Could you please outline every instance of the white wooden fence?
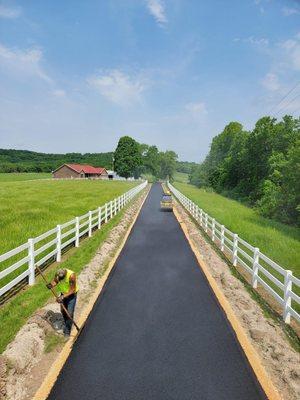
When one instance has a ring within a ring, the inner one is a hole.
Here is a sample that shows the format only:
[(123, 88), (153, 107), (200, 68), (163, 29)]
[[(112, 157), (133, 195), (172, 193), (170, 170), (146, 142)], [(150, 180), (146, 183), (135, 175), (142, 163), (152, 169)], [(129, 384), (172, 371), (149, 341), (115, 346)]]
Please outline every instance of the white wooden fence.
[(282, 308), (283, 319), (286, 323), (290, 323), (291, 316), (300, 323), (300, 316), (299, 312), (300, 298), (294, 291), (300, 292), (300, 279), (294, 276), (291, 271), (283, 268), (263, 254), (259, 249), (254, 247), (222, 225), (194, 203), (168, 182), (168, 187), (180, 202), (200, 225), (202, 228), (220, 248), (229, 259), (230, 257), (234, 267), (238, 264), (246, 270), (250, 274), (252, 281), (252, 286), (256, 289), (259, 284), (271, 294)]
[[(55, 256), (57, 262), (61, 261), (62, 250), (73, 243), (79, 248), (80, 238), (84, 235), (92, 236), (93, 228), (101, 229), (101, 226), (114, 216), (138, 193), (147, 186), (147, 181), (144, 182), (102, 206), (81, 216), (77, 217), (46, 232), (34, 238), (30, 238), (27, 242), (1, 255), (0, 256), (0, 268), (2, 263), (11, 264), (4, 269), (0, 270), (0, 281), (5, 278), (4, 286), (0, 287), (0, 298), (25, 278), (28, 277), (29, 286), (35, 284), (35, 272), (36, 266), (41, 266)], [(12, 274), (11, 279), (7, 276)]]

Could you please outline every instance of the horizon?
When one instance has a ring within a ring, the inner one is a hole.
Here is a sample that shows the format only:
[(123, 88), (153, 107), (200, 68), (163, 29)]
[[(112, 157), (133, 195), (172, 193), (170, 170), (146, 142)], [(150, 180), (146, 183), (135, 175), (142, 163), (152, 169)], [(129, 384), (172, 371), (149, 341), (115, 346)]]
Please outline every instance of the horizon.
[(285, 113), (298, 118), (300, 110), (300, 3), (293, 0), (252, 0), (224, 2), (217, 0), (204, 2), (176, 0), (109, 0), (102, 2), (91, 0), (82, 3), (78, 1), (50, 2), (0, 0), (0, 137), (0, 147), (52, 154), (81, 153), (105, 153), (116, 147), (119, 137), (129, 135), (139, 142), (157, 146), (161, 151), (174, 150), (182, 161), (202, 162), (207, 154), (213, 137), (219, 134), (230, 121), (240, 122), (246, 131), (252, 129), (256, 121), (264, 115), (270, 115), (280, 119)]

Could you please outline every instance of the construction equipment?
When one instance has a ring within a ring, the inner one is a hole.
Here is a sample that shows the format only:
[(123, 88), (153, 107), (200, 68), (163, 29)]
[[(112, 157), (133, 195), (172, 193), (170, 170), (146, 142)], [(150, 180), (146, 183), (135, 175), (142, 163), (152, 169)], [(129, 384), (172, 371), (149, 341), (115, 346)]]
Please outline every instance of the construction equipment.
[[(70, 319), (79, 333), (80, 329), (79, 327), (71, 316), (67, 309), (64, 305), (63, 303), (60, 303), (61, 306), (69, 319)], [(47, 285), (48, 285), (48, 283), (41, 269), (36, 264), (36, 268), (40, 274)], [(55, 292), (53, 288), (50, 289), (56, 299), (60, 298), (59, 297)]]
[(164, 194), (160, 203), (161, 209), (164, 210), (172, 211), (173, 209), (173, 203), (172, 196), (168, 194)]

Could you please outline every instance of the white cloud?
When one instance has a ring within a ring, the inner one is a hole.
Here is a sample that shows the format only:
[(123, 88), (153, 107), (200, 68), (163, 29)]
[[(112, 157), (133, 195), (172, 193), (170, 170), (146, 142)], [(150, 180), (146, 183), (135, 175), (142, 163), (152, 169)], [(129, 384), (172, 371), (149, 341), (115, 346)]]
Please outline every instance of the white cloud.
[(288, 17), (289, 16), (293, 15), (300, 14), (300, 9), (294, 8), (284, 7), (282, 10), (283, 15)]
[(280, 87), (279, 81), (277, 75), (273, 73), (267, 73), (261, 83), (267, 90), (272, 91), (277, 91)]
[(149, 10), (151, 14), (160, 25), (163, 25), (167, 23), (167, 19), (165, 13), (165, 9), (164, 2), (161, 0), (146, 0), (148, 9)]
[(5, 46), (0, 43), (0, 59), (2, 67), (6, 68), (8, 73), (16, 73), (22, 76), (33, 76), (38, 77), (43, 80), (48, 82), (52, 82), (51, 78), (46, 74), (41, 65), (41, 61), (43, 56), (41, 49), (36, 48), (32, 48), (24, 50), (13, 48), (9, 48)]
[(206, 106), (204, 102), (198, 102), (194, 103), (190, 103), (186, 104), (185, 109), (195, 117), (199, 117), (207, 114), (207, 111)]
[(8, 7), (0, 4), (0, 17), (12, 19), (17, 18), (21, 15), (21, 8), (19, 7)]
[(61, 89), (56, 89), (51, 92), (53, 96), (58, 97), (65, 97), (66, 95), (65, 91)]
[(236, 38), (232, 41), (237, 42), (241, 42), (248, 43), (255, 46), (268, 46), (269, 44), (269, 39), (265, 38), (256, 38), (252, 36), (250, 36), (250, 37), (242, 39), (240, 38)]
[(88, 83), (93, 87), (97, 89), (101, 94), (103, 96), (112, 102), (119, 105), (124, 106), (128, 106), (141, 100), (141, 95), (145, 88), (145, 84), (144, 80), (138, 77), (133, 78), (125, 74), (119, 70), (113, 70), (103, 74), (96, 75), (87, 79)]
[(292, 67), (292, 68), (296, 70), (300, 70), (300, 34), (298, 33), (293, 39), (289, 39), (281, 43), (280, 42), (280, 47), (284, 50), (287, 61)]

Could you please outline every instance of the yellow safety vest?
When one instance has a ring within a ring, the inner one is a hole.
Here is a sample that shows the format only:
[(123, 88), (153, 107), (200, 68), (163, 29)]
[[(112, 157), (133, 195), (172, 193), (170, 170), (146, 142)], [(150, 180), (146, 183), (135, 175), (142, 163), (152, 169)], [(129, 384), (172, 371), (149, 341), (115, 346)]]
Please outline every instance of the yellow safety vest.
[[(65, 294), (69, 292), (70, 288), (70, 276), (75, 273), (71, 270), (67, 269), (66, 271), (67, 271), (66, 275), (62, 280), (58, 282), (57, 287), (58, 290), (63, 294)], [(77, 278), (76, 280), (75, 293), (77, 293), (79, 289), (77, 281)]]

